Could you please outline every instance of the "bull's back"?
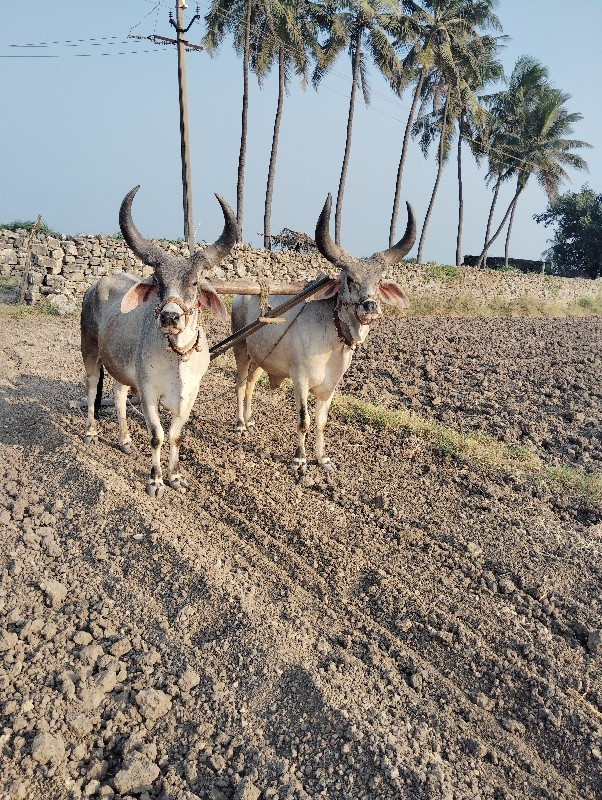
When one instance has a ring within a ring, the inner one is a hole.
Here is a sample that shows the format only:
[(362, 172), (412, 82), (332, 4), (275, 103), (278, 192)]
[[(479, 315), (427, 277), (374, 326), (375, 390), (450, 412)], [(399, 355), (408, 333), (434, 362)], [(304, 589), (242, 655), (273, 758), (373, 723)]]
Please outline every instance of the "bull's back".
[[(246, 348), (251, 358), (271, 375), (290, 376), (293, 371), (316, 374), (311, 378), (319, 384), (334, 345), (338, 342), (332, 318), (332, 301), (327, 300), (300, 304), (290, 309), (282, 315), (287, 323), (266, 325), (246, 338)], [(233, 331), (251, 323), (259, 316), (259, 305), (257, 296), (239, 296), (233, 299), (232, 312)], [(287, 296), (270, 296), (269, 300), (271, 308), (275, 308), (291, 298)]]

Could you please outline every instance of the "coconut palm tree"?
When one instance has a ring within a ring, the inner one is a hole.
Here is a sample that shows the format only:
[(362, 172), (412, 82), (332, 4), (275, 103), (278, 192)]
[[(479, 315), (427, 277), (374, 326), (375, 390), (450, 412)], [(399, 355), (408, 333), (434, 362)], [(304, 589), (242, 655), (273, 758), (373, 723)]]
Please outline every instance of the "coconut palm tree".
[(520, 128), (520, 120), (529, 106), (534, 104), (537, 97), (549, 84), (547, 68), (528, 55), (517, 60), (506, 89), (483, 98), (483, 102), (488, 109), (486, 124), (480, 132), (474, 135), (475, 140), (480, 139), (480, 149), (487, 155), (488, 169), (485, 180), (487, 184), (494, 183), (492, 199), (485, 232), (483, 266), (487, 263), (487, 243), (489, 239), (494, 212), (502, 184), (516, 174), (519, 158), (511, 150), (516, 141), (516, 134)]
[(204, 47), (210, 55), (214, 55), (225, 37), (232, 32), (234, 36), (234, 45), (237, 52), (243, 54), (243, 90), (241, 132), (241, 139), (239, 155), (237, 186), (237, 221), (240, 233), (242, 238), (243, 225), (244, 175), (246, 151), (248, 108), (248, 82), (252, 19), (253, 12), (259, 6), (264, 4), (259, 0), (213, 0), (209, 10), (205, 17), (207, 32), (203, 40)]
[[(396, 87), (398, 94), (410, 81), (415, 84), (413, 99), (405, 130), (397, 175), (389, 237), (391, 246), (394, 241), (401, 191), (402, 178), (413, 121), (420, 100), (424, 103), (437, 85), (441, 89), (442, 74), (454, 91), (458, 91), (461, 74), (455, 60), (480, 37), (480, 31), (500, 28), (499, 21), (493, 10), (498, 0), (420, 0), (399, 0), (405, 13), (399, 16), (394, 34), (396, 47), (407, 51), (402, 63), (403, 77)], [(434, 102), (433, 110), (435, 115), (443, 109)], [(432, 73), (439, 73), (439, 78), (431, 79)]]
[[(509, 217), (512, 221), (518, 200), (530, 177), (534, 176), (552, 202), (557, 198), (560, 185), (570, 178), (565, 167), (580, 170), (587, 170), (587, 162), (573, 150), (592, 147), (586, 142), (566, 137), (572, 135), (574, 123), (582, 119), (582, 114), (570, 113), (564, 106), (571, 96), (548, 85), (543, 85), (532, 95), (524, 96), (513, 107), (516, 116), (513, 127), (500, 141), (508, 167), (516, 178), (516, 189), (504, 216), (494, 235), (486, 241), (477, 266), (481, 265), (487, 250), (499, 235)], [(507, 241), (511, 232), (510, 223)]]
[(324, 9), (327, 13), (322, 18), (327, 37), (322, 49), (322, 54), (314, 72), (313, 81), (316, 86), (342, 50), (346, 49), (350, 57), (352, 66), (352, 81), (347, 122), (346, 139), (335, 213), (335, 242), (340, 245), (340, 233), (344, 192), (350, 153), (356, 92), (359, 84), (362, 91), (365, 103), (369, 104), (370, 94), (367, 79), (367, 66), (366, 51), (371, 55), (379, 70), (392, 85), (400, 84), (401, 66), (389, 36), (396, 26), (399, 10), (397, 0), (335, 0), (324, 4)]
[[(237, 184), (237, 221), (242, 237), (243, 225), (244, 179), (246, 153), (248, 114), (248, 82), (252, 54), (261, 49), (261, 41), (266, 37), (272, 37), (284, 18), (291, 19), (291, 9), (286, 7), (296, 5), (290, 0), (256, 0), (213, 0), (205, 19), (207, 30), (203, 42), (208, 53), (213, 56), (227, 35), (233, 34), (235, 48), (238, 55), (242, 54), (243, 68), (243, 89), (241, 131)], [(264, 69), (261, 64), (258, 69)]]
[(460, 266), (462, 262), (462, 237), (464, 202), (463, 197), (462, 164), (462, 145), (465, 140), (478, 163), (482, 156), (482, 147), (477, 134), (483, 127), (487, 118), (486, 111), (479, 99), (477, 103), (475, 93), (483, 89), (486, 84), (498, 81), (503, 78), (503, 69), (500, 62), (495, 57), (500, 47), (500, 39), (488, 36), (475, 38), (470, 44), (468, 51), (470, 58), (463, 63), (459, 63), (463, 84), (456, 98), (456, 102), (451, 110), (451, 114), (456, 120), (458, 127), (457, 152), (458, 198), (458, 223), (456, 247), (456, 265)]
[(263, 29), (252, 37), (255, 43), (251, 53), (251, 67), (258, 77), (260, 86), (276, 62), (278, 66), (278, 95), (274, 125), (266, 191), (264, 219), (264, 247), (271, 250), (271, 211), (280, 127), (284, 101), (293, 72), (300, 76), (303, 88), (305, 87), (310, 58), (317, 60), (319, 53), (319, 45), (318, 41), (319, 25), (314, 12), (315, 4), (301, 0), (283, 0), (275, 10), (272, 19), (264, 21)]
[[(414, 135), (420, 134), (420, 145), (426, 157), (432, 142), (438, 134), (439, 140), (436, 179), (423, 225), (418, 248), (417, 259), (421, 263), (426, 234), (444, 166), (450, 153), (456, 119), (461, 123), (458, 145), (459, 218), (456, 261), (461, 263), (461, 229), (463, 210), (461, 170), (461, 149), (462, 139), (465, 135), (464, 127), (469, 119), (472, 126), (483, 125), (486, 113), (472, 88), (482, 86), (486, 81), (499, 75), (501, 67), (493, 57), (499, 45), (493, 37), (475, 37), (467, 40), (459, 36), (450, 49), (447, 64), (454, 62), (451, 73), (442, 63), (431, 71), (424, 84), (424, 97), (418, 117), (413, 127)], [(432, 98), (433, 110), (427, 113), (424, 109), (430, 95)]]

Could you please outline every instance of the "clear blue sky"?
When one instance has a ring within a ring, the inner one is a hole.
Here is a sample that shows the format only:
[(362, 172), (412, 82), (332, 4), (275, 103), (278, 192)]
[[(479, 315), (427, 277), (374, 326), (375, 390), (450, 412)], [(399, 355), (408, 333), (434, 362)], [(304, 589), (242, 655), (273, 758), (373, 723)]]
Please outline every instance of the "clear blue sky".
[[(116, 233), (119, 203), (133, 184), (142, 184), (134, 206), (134, 219), (145, 236), (182, 237), (181, 173), (175, 48), (126, 40), (128, 32), (172, 36), (167, 14), (176, 1), (124, 0), (34, 0), (17, 4), (4, 2), (0, 36), (2, 116), (0, 127), (0, 223), (34, 218), (39, 211), (49, 226), (66, 233)], [(579, 189), (584, 182), (602, 190), (601, 134), (602, 110), (597, 59), (602, 18), (602, 3), (591, 0), (500, 0), (497, 10), (509, 41), (501, 56), (508, 75), (519, 55), (530, 54), (548, 66), (553, 84), (572, 95), (567, 107), (584, 115), (573, 135), (591, 143), (595, 149), (583, 152), (591, 167), (588, 175), (577, 173), (566, 188)], [(350, 79), (349, 61), (341, 58), (318, 92), (293, 85), (285, 102), (272, 216), (272, 233), (287, 227), (311, 233), (328, 190), (336, 194), (343, 152)], [(223, 220), (212, 192), (221, 193), (235, 210), (243, 67), (228, 42), (213, 59), (205, 53), (187, 54), (194, 220), (198, 239), (216, 239)], [(396, 170), (411, 95), (396, 99), (373, 69), (372, 74), (373, 99), (368, 109), (358, 97), (343, 219), (342, 244), (356, 255), (367, 255), (386, 246)], [(251, 82), (245, 200), (244, 241), (259, 245), (277, 85), (273, 74), (260, 91), (253, 75)], [(457, 185), (454, 159), (445, 170), (425, 246), (425, 259), (453, 263), (457, 218)], [(550, 232), (534, 222), (531, 216), (546, 209), (546, 197), (533, 179), (518, 205), (511, 250), (516, 257), (539, 258)], [(479, 253), (491, 194), (466, 151), (464, 253)], [(411, 201), (422, 221), (435, 177), (435, 157), (425, 160), (415, 141), (410, 148), (404, 179), (404, 198)], [(188, 36), (199, 42), (205, 27), (196, 23)], [(15, 48), (10, 45), (54, 43), (46, 47)], [(201, 15), (206, 13), (210, 0), (201, 0)], [(398, 233), (402, 234), (405, 218), (401, 216)], [(511, 197), (510, 185), (500, 202)], [(503, 252), (503, 239), (493, 253)], [(189, 0), (188, 20), (195, 4)]]

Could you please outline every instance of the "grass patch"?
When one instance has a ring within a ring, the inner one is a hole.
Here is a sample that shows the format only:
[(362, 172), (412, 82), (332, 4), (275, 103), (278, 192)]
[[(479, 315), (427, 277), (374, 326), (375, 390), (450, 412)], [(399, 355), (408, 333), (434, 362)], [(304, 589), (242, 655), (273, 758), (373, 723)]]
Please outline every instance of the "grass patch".
[(598, 296), (597, 298), (584, 297), (574, 301), (569, 306), (574, 315), (598, 315), (602, 314), (602, 297)]
[(58, 313), (55, 307), (54, 307), (46, 300), (41, 300), (32, 305), (20, 304), (18, 303), (8, 306), (8, 315), (10, 318), (17, 319), (28, 317), (44, 315), (54, 315)]
[(495, 299), (482, 299), (467, 293), (459, 293), (451, 297), (436, 295), (410, 297), (410, 308), (402, 311), (390, 306), (384, 306), (385, 316), (444, 316), (477, 317), (516, 317), (549, 318), (598, 315), (602, 314), (602, 297), (592, 298), (583, 298), (567, 303), (561, 303), (556, 300), (524, 297), (511, 300)]
[(525, 447), (506, 445), (487, 435), (476, 433), (465, 433), (425, 419), (410, 411), (389, 409), (342, 395), (335, 395), (332, 406), (333, 413), (344, 421), (359, 422), (380, 431), (403, 432), (417, 436), (428, 442), (441, 452), (460, 460), (479, 464), (487, 468), (513, 473), (520, 472), (538, 484), (602, 502), (602, 473), (587, 474), (569, 466), (553, 467), (548, 465), (535, 453)]

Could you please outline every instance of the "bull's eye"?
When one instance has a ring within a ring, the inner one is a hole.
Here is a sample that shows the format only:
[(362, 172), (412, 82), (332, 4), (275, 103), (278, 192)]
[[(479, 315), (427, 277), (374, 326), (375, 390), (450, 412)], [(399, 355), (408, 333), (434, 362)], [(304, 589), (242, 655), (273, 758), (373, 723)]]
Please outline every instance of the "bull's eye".
[(192, 282), (191, 285), (193, 288), (198, 286), (198, 280), (197, 282), (196, 280)]

